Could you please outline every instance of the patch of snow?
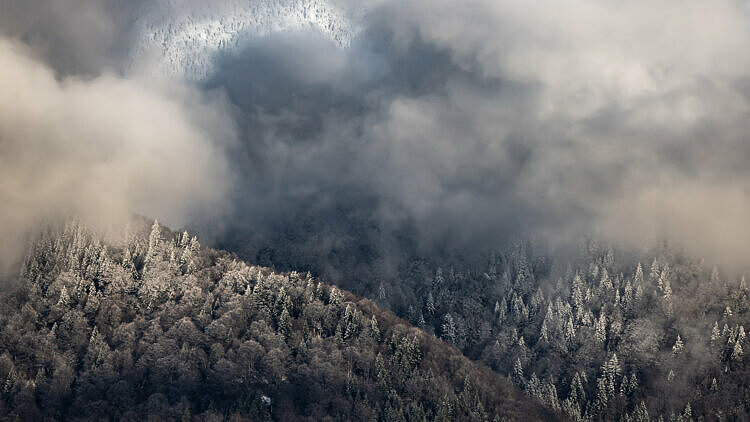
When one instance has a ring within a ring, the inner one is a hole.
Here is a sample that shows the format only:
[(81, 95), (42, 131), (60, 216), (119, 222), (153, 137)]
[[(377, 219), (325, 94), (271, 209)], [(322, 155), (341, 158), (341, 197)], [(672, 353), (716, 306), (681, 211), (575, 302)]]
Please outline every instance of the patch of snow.
[(342, 48), (349, 46), (356, 31), (345, 12), (325, 0), (215, 0), (211, 1), (169, 0), (160, 0), (149, 5), (147, 10), (136, 22), (137, 39), (132, 56), (134, 65), (147, 61), (150, 70), (165, 76), (181, 76), (189, 80), (201, 81), (212, 73), (215, 54), (236, 50), (247, 40), (277, 32), (293, 30), (317, 29)]

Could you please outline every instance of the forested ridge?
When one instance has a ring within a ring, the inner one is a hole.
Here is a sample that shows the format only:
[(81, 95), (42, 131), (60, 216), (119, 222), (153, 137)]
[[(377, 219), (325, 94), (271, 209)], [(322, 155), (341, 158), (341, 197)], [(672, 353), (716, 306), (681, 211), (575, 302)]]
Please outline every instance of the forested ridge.
[(549, 420), (559, 417), (524, 395), (505, 378), (461, 355), (460, 351), (361, 298), (297, 272), (282, 274), (241, 262), (233, 255), (201, 246), (195, 237), (170, 231), (154, 222), (137, 221), (130, 225), (125, 236), (97, 235), (76, 222), (48, 228), (32, 242), (16, 287), (4, 293), (0, 318), (0, 414), (4, 420), (367, 420)]
[[(337, 235), (338, 242), (324, 242), (320, 228), (295, 228), (228, 246), (247, 258), (280, 269), (293, 267), (306, 269), (332, 279), (343, 288), (369, 298), (412, 323), (456, 346), (469, 358), (482, 361), (499, 373), (506, 375), (530, 396), (575, 420), (679, 421), (750, 420), (750, 373), (748, 369), (746, 328), (750, 322), (750, 290), (743, 274), (721, 269), (663, 241), (635, 251), (587, 238), (559, 253), (552, 253), (542, 245), (530, 241), (502, 242), (492, 251), (469, 256), (455, 249), (420, 251), (414, 235), (405, 230), (398, 235), (399, 244), (388, 248), (404, 252), (394, 261), (366, 225), (352, 224), (352, 236)], [(325, 249), (310, 247), (316, 242), (327, 245)]]
[(5, 419), (218, 420), (521, 420), (543, 419), (651, 421), (747, 420), (750, 415), (750, 380), (746, 356), (749, 289), (745, 278), (724, 276), (719, 270), (662, 244), (645, 253), (624, 252), (590, 240), (582, 242), (576, 257), (557, 261), (530, 243), (520, 243), (488, 256), (484, 264), (413, 259), (399, 269), (398, 277), (367, 288), (343, 281), (341, 287), (357, 289), (372, 298), (366, 299), (324, 283), (307, 273), (277, 273), (268, 268), (248, 265), (229, 253), (207, 248), (186, 233), (174, 233), (156, 223), (138, 220), (125, 230), (126, 235), (96, 235), (77, 222), (47, 228), (31, 244), (15, 287), (7, 287), (1, 302), (0, 343), (1, 412)]
[(583, 240), (575, 257), (557, 261), (530, 242), (522, 242), (488, 255), (481, 263), (414, 257), (403, 262), (395, 276), (382, 276), (380, 283), (350, 285), (342, 278), (342, 285), (367, 296), (418, 326), (461, 349), (467, 357), (483, 361), (499, 373), (506, 374), (529, 395), (573, 420), (665, 421), (746, 420), (750, 418), (750, 373), (746, 356), (750, 290), (744, 277), (723, 275), (718, 269), (664, 244), (643, 252), (623, 251), (591, 240)]

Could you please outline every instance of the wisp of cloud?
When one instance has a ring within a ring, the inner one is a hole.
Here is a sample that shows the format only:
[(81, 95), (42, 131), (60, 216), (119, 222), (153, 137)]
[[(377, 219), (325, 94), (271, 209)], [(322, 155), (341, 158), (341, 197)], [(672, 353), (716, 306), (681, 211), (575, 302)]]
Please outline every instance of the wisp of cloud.
[(228, 190), (229, 171), (222, 149), (222, 141), (231, 142), (233, 124), (198, 94), (184, 88), (159, 86), (137, 79), (126, 79), (104, 74), (92, 79), (69, 77), (60, 78), (25, 45), (17, 41), (0, 39), (0, 199), (0, 230), (2, 266), (4, 270), (24, 253), (23, 237), (42, 222), (62, 216), (76, 215), (96, 225), (118, 222), (134, 213), (159, 217), (175, 225), (183, 224), (209, 208), (220, 207)]

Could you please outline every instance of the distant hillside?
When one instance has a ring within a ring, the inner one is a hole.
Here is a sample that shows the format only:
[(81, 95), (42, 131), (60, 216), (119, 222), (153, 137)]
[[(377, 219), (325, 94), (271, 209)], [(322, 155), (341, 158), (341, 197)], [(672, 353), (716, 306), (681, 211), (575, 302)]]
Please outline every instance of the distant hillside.
[(197, 81), (202, 80), (211, 75), (217, 54), (237, 52), (246, 41), (278, 32), (288, 31), (315, 30), (340, 47), (348, 46), (357, 31), (344, 12), (327, 0), (266, 0), (258, 1), (236, 0), (222, 0), (189, 4), (183, 1), (164, 0), (154, 3), (149, 2), (146, 11), (136, 22), (137, 37), (133, 52), (136, 62), (145, 57), (157, 60), (151, 66), (165, 76), (178, 76)]
[(0, 414), (3, 420), (82, 419), (136, 420), (444, 420), (550, 420), (555, 418), (502, 377), (482, 365), (468, 360), (458, 350), (414, 327), (371, 303), (301, 274), (276, 274), (265, 268), (247, 265), (227, 253), (202, 247), (195, 238), (171, 232), (154, 223), (150, 230), (146, 222), (133, 223), (123, 241), (102, 240), (74, 222), (45, 232), (31, 246), (22, 271), (20, 289), (2, 297), (0, 317)]

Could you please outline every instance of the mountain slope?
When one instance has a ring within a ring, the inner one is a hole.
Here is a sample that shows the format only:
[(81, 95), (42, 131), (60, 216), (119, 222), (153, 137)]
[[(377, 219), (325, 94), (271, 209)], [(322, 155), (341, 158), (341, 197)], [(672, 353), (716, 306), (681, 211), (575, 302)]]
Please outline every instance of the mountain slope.
[(348, 46), (356, 31), (344, 12), (326, 0), (221, 0), (209, 2), (195, 2), (188, 7), (184, 1), (161, 1), (155, 4), (148, 4), (148, 10), (141, 15), (136, 24), (137, 39), (133, 53), (134, 61), (152, 58), (150, 70), (169, 76), (182, 76), (191, 80), (201, 80), (210, 75), (216, 54), (231, 52), (239, 48), (247, 40), (276, 32), (311, 29), (318, 31), (341, 47)]
[(201, 247), (195, 238), (169, 232), (154, 223), (150, 232), (143, 222), (130, 228), (126, 241), (103, 241), (75, 223), (46, 233), (35, 242), (24, 265), (21, 290), (3, 297), (0, 326), (0, 375), (4, 381), (0, 411), (7, 419), (40, 420), (45, 417), (70, 420), (110, 418), (128, 420), (160, 419), (183, 420), (496, 420), (548, 420), (554, 417), (514, 388), (509, 381), (461, 355), (459, 351), (363, 300), (300, 274), (276, 274), (267, 269), (247, 265), (226, 253)]

